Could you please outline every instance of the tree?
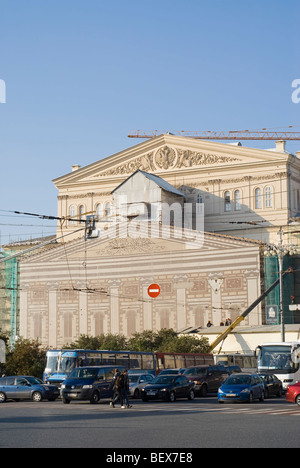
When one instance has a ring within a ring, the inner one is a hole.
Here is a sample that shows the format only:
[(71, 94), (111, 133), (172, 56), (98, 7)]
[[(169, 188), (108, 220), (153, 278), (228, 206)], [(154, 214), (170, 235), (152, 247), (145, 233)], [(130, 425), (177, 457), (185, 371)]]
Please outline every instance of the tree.
[(70, 349), (79, 349), (102, 350), (106, 349), (109, 350), (127, 350), (127, 342), (126, 337), (120, 334), (106, 334), (108, 335), (102, 334), (96, 337), (92, 337), (83, 334), (78, 338), (79, 339), (64, 347)]
[(38, 340), (31, 340), (20, 338), (16, 343), (14, 349), (8, 352), (5, 367), (5, 371), (6, 375), (31, 375), (37, 377), (42, 378), (46, 360), (46, 350), (42, 349)]

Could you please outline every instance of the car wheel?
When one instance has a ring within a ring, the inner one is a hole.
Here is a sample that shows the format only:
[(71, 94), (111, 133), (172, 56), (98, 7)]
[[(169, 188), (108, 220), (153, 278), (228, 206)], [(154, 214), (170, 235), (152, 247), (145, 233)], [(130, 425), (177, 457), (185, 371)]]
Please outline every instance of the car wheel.
[(281, 398), (283, 393), (283, 391), (281, 387), (278, 391), (277, 396), (279, 398)]
[(254, 393), (250, 392), (249, 399), (249, 403), (253, 403), (253, 394)]
[(96, 390), (95, 393), (94, 391), (90, 400), (90, 403), (93, 404), (97, 404), (99, 402), (100, 398), (100, 396), (98, 392)]
[(259, 399), (260, 402), (263, 402), (265, 398), (265, 395), (263, 390), (261, 396)]
[(6, 397), (5, 393), (1, 392), (0, 393), (0, 403), (4, 403), (6, 401)]
[(295, 401), (298, 406), (300, 406), (300, 395), (297, 395), (296, 400)]
[(135, 389), (133, 397), (134, 399), (138, 399), (140, 397), (139, 390), (137, 389)]
[(64, 404), (70, 404), (70, 400), (65, 398), (62, 399), (62, 400)]
[(208, 388), (207, 385), (204, 384), (204, 386), (203, 384), (200, 390), (200, 396), (205, 397), (206, 397), (208, 392)]
[(171, 402), (175, 402), (176, 398), (175, 393), (173, 392), (171, 392), (169, 396), (169, 401)]
[(35, 391), (34, 393), (33, 391), (32, 397), (32, 401), (37, 402), (41, 402), (42, 400), (42, 394), (39, 392)]
[(194, 400), (195, 396), (194, 390), (190, 390), (189, 394), (188, 395), (188, 400)]

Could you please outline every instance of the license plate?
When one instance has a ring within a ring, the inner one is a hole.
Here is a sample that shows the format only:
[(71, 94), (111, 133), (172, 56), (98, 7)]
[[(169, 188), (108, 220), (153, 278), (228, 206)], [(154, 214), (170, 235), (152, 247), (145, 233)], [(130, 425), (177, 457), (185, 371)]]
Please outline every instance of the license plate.
[(76, 398), (77, 396), (77, 394), (75, 393), (69, 393), (68, 396), (71, 397)]
[(235, 397), (238, 395), (231, 393), (233, 394), (226, 394), (226, 397)]
[(147, 394), (151, 396), (157, 395), (156, 394), (156, 392), (154, 391), (148, 391)]

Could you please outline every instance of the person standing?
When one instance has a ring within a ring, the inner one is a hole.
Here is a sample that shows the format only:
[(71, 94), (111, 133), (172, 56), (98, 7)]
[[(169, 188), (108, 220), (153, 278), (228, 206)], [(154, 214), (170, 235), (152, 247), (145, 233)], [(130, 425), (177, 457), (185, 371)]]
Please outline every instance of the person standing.
[(115, 369), (115, 372), (113, 386), (113, 395), (112, 400), (110, 403), (110, 407), (115, 407), (115, 403), (119, 400), (122, 408), (123, 406), (123, 393), (124, 379), (124, 375), (117, 369)]
[(125, 407), (124, 404), (125, 403), (127, 407), (128, 408), (132, 408), (132, 405), (129, 404), (128, 396), (129, 390), (129, 381), (128, 370), (126, 369), (123, 374), (124, 376), (124, 381), (123, 396), (122, 394), (123, 400), (123, 406), (121, 407)]

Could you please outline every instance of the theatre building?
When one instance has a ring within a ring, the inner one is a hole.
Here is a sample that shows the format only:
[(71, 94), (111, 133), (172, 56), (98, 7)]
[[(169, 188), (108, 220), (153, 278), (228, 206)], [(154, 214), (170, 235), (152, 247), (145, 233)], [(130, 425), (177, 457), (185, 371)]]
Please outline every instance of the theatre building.
[[(121, 333), (128, 337), (137, 332), (167, 328), (181, 330), (191, 327), (205, 327), (208, 321), (218, 326), (229, 318), (233, 320), (264, 291), (266, 285), (264, 251), (265, 242), (276, 241), (279, 227), (287, 226), (289, 241), (297, 242), (289, 223), (300, 212), (300, 159), (287, 153), (282, 142), (272, 151), (190, 139), (167, 134), (151, 139), (87, 166), (73, 166), (71, 173), (53, 180), (58, 192), (58, 217), (65, 219), (58, 224), (57, 238), (64, 235), (52, 248), (20, 260), (20, 336), (31, 339), (38, 338), (44, 346), (60, 347), (78, 338), (80, 334)], [(245, 326), (265, 324), (265, 307), (262, 303), (246, 319)], [(149, 297), (148, 288), (153, 283), (160, 285), (160, 295), (155, 298)], [(84, 230), (86, 214), (95, 216), (95, 223), (89, 232)]]

